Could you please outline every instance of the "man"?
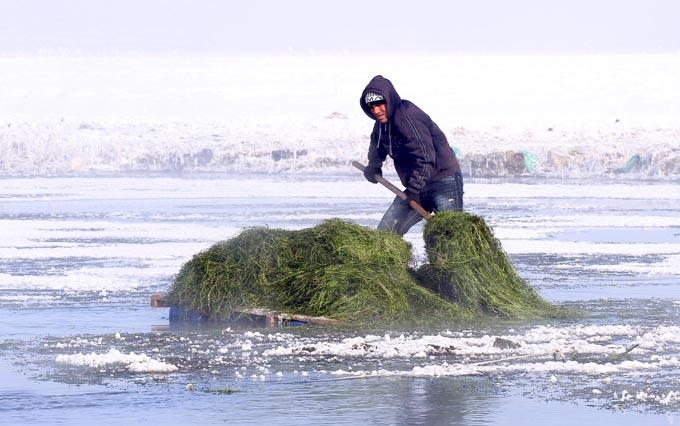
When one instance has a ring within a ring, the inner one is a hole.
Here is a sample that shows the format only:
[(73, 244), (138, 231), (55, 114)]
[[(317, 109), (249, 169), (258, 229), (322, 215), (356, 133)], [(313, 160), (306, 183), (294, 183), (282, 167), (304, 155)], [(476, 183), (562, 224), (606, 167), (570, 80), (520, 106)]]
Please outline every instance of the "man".
[(368, 152), (368, 164), (364, 172), (366, 179), (376, 184), (375, 174), (382, 175), (382, 165), (388, 154), (392, 158), (398, 175), (405, 188), (406, 202), (397, 196), (378, 224), (378, 229), (386, 229), (402, 235), (423, 218), (407, 203), (413, 199), (428, 211), (463, 210), (463, 183), (459, 163), (444, 134), (428, 115), (410, 101), (402, 100), (389, 80), (378, 74), (371, 80), (363, 91), (360, 101), (363, 111), (371, 118), (375, 120)]

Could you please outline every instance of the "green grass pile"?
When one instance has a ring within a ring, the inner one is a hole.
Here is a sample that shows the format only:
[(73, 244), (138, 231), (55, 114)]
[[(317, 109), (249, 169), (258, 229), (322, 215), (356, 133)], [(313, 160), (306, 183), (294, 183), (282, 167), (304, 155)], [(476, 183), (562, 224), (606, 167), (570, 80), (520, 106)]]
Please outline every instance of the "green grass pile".
[(477, 312), (511, 318), (550, 317), (560, 315), (560, 310), (540, 297), (533, 288), (519, 276), (492, 231), (481, 217), (465, 212), (443, 212), (435, 215), (425, 226), (424, 237), (428, 262), (419, 269), (418, 274), (423, 285), (450, 301)]
[(410, 245), (397, 235), (333, 219), (312, 228), (291, 231), (265, 228), (250, 229), (229, 240), (218, 243), (196, 255), (182, 267), (169, 294), (170, 303), (197, 311), (213, 319), (224, 317), (234, 310), (253, 308), (264, 308), (288, 313), (344, 319), (361, 322), (377, 319), (392, 320), (427, 318), (431, 316), (439, 318), (458, 318), (463, 315), (460, 307), (445, 300), (418, 284), (411, 269), (412, 254)]
[(216, 244), (195, 256), (182, 267), (169, 293), (171, 303), (200, 313), (214, 320), (227, 317), (234, 310), (261, 308), (294, 314), (321, 316), (358, 323), (379, 320), (436, 321), (488, 314), (511, 318), (553, 316), (557, 311), (520, 278), (490, 230), (480, 217), (461, 212), (444, 212), (436, 215), (425, 227), (424, 235), (429, 263), (414, 272), (411, 246), (399, 236), (386, 231), (378, 231), (336, 219), (329, 220), (315, 227), (298, 230), (259, 228), (248, 229), (231, 239)]

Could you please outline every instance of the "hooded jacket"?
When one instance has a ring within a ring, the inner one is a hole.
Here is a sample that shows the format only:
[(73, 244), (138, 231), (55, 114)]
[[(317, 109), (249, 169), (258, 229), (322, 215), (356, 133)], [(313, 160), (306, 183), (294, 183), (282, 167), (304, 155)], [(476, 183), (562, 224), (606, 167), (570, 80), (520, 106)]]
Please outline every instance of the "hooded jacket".
[[(389, 80), (380, 75), (373, 78), (362, 92), (360, 103), (363, 110), (375, 123), (372, 133), (368, 153), (368, 162), (370, 166), (381, 167), (388, 154), (392, 158), (398, 175), (402, 183), (406, 188), (416, 192), (422, 192), (429, 183), (438, 181), (460, 171), (460, 165), (444, 134), (428, 115), (410, 101), (402, 100)], [(378, 93), (383, 96), (386, 102), (388, 122), (383, 124), (376, 120), (365, 101), (365, 97), (368, 92)]]

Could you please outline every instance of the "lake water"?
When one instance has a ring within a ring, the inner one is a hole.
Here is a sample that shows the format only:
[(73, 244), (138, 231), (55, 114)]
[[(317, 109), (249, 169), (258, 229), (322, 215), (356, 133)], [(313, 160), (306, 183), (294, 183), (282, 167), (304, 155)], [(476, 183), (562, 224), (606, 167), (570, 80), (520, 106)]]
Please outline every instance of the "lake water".
[[(525, 322), (492, 320), (430, 328), (375, 326), (369, 329), (309, 327), (242, 330), (234, 327), (170, 328), (167, 308), (150, 308), (149, 295), (169, 288), (173, 275), (193, 254), (250, 226), (304, 228), (335, 217), (374, 227), (392, 199), (385, 190), (354, 175), (265, 175), (228, 176), (195, 175), (183, 176), (6, 177), (0, 180), (0, 414), (3, 424), (91, 424), (96, 420), (114, 424), (466, 424), (675, 424), (680, 413), (680, 188), (671, 180), (466, 180), (466, 209), (482, 216), (493, 228), (518, 270), (544, 297), (575, 312), (569, 319)], [(418, 262), (424, 259), (421, 224), (405, 236), (413, 246)], [(517, 348), (501, 349), (494, 346), (497, 336), (517, 344)]]

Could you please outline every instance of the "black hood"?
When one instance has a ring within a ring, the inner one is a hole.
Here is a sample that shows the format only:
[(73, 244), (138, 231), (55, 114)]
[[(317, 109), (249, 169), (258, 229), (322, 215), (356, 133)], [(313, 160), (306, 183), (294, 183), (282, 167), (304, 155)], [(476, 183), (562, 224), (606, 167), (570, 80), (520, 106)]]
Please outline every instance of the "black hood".
[(362, 109), (371, 119), (375, 120), (375, 119), (365, 101), (365, 96), (367, 92), (375, 92), (380, 94), (385, 98), (387, 107), (387, 112), (390, 119), (391, 119), (398, 106), (401, 104), (401, 99), (399, 95), (396, 91), (390, 80), (387, 79), (380, 75), (373, 77), (361, 94), (360, 103)]

